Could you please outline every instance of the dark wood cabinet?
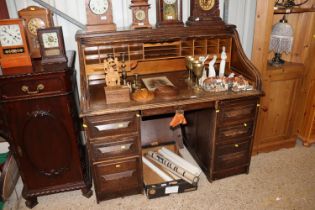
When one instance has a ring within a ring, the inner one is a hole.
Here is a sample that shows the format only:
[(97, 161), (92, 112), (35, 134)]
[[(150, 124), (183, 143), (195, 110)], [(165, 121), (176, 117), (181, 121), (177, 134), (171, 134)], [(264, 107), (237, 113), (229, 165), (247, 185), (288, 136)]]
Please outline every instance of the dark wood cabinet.
[(8, 134), (8, 141), (10, 144), (10, 149), (13, 153), (17, 161), (24, 186), (23, 195), (26, 200), (26, 206), (31, 207), (37, 204), (37, 196), (70, 190), (81, 189), (86, 196), (92, 195), (90, 190), (91, 184), (85, 154), (86, 153), (79, 137), (79, 124), (77, 106), (75, 99), (76, 88), (74, 70), (72, 66), (69, 67), (51, 66), (44, 67), (39, 64), (33, 63), (34, 72), (26, 75), (10, 75), (0, 77), (0, 90), (1, 100), (0, 105), (2, 110), (4, 110), (4, 124)]

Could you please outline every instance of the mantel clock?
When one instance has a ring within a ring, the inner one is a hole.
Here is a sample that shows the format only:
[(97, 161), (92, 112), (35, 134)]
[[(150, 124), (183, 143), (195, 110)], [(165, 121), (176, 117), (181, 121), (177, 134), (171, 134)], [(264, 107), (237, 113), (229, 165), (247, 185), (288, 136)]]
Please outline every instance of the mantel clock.
[(152, 28), (152, 27), (149, 22), (148, 11), (150, 7), (150, 4), (148, 4), (148, 0), (131, 0), (131, 3), (130, 8), (132, 11), (132, 15), (133, 19), (131, 27), (132, 29), (145, 28)]
[(51, 28), (39, 29), (38, 30), (38, 39), (40, 44), (40, 48), (42, 56), (42, 64), (64, 63), (66, 63), (67, 59), (64, 41), (62, 29), (62, 27), (49, 27)]
[(115, 31), (116, 29), (116, 24), (113, 23), (112, 6), (112, 0), (85, 0), (86, 13), (87, 17), (87, 31)]
[(171, 25), (174, 26), (176, 25), (183, 26), (182, 15), (182, 0), (157, 0), (157, 7), (156, 5), (157, 11), (157, 25), (158, 27)]
[(190, 17), (189, 17), (187, 22), (185, 23), (188, 25), (201, 25), (214, 24), (212, 23), (218, 24), (222, 23), (223, 25), (223, 22), (220, 17), (219, 2), (219, 0), (191, 0), (190, 11)]
[(41, 57), (38, 39), (37, 38), (37, 29), (41, 28), (52, 27), (53, 25), (52, 13), (48, 10), (40, 7), (34, 6), (30, 6), (24, 9), (23, 9), (18, 12), (20, 18), (24, 19), (25, 21), (26, 34), (29, 45), (30, 53), (32, 58), (39, 58)]
[(0, 63), (2, 68), (18, 67), (25, 66), (32, 66), (31, 60), (24, 30), (23, 19), (5, 19), (0, 21)]

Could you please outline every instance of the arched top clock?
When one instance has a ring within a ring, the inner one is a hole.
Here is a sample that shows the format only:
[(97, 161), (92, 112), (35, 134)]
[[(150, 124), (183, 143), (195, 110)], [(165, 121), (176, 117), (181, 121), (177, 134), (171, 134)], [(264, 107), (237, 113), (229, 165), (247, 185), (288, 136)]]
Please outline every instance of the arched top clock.
[(87, 31), (114, 31), (116, 30), (116, 26), (113, 22), (112, 7), (112, 0), (85, 0), (86, 13), (87, 19)]
[(189, 17), (187, 22), (185, 23), (188, 25), (203, 25), (212, 24), (225, 25), (220, 17), (219, 2), (219, 0), (191, 0), (190, 11), (190, 17)]

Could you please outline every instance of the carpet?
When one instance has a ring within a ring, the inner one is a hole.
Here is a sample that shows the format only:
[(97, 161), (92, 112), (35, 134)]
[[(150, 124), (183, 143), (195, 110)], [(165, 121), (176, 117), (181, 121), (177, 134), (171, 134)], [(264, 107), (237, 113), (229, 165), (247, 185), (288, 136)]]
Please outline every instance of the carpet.
[[(309, 148), (303, 147), (299, 142), (296, 147), (258, 155), (253, 157), (251, 162), (250, 173), (235, 176), (209, 183), (204, 174), (202, 174), (197, 191), (180, 194), (174, 194), (167, 197), (149, 200), (143, 195), (137, 195), (100, 202), (98, 205), (94, 195), (89, 199), (82, 196), (80, 191), (76, 191), (44, 196), (38, 198), (39, 204), (32, 209), (36, 210), (40, 209), (51, 210), (62, 210), (64, 209), (71, 210), (89, 209), (116, 210), (197, 210), (258, 210), (268, 209), (269, 210), (315, 210), (315, 145)], [(19, 199), (11, 200), (5, 205), (4, 209), (28, 209), (24, 203), (24, 199), (18, 198)], [(191, 156), (186, 150), (182, 150), (183, 155), (186, 159), (191, 160)]]

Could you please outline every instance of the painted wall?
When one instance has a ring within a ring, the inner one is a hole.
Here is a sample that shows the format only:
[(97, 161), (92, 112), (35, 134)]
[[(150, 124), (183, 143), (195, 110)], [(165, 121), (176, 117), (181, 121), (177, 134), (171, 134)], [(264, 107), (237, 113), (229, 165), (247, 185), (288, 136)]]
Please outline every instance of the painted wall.
[[(238, 31), (245, 51), (248, 57), (251, 57), (251, 52), (253, 40), (254, 20), (256, 4), (256, 0), (220, 0), (220, 5), (221, 17), (228, 23), (237, 25)], [(84, 0), (43, 0), (46, 2), (72, 17), (73, 18), (84, 24), (86, 23), (86, 16), (84, 4)], [(113, 0), (113, 17), (117, 27), (127, 27), (131, 25), (132, 18), (131, 17), (131, 11), (129, 8), (130, 0)], [(54, 19), (55, 25), (59, 25), (63, 27), (64, 38), (65, 40), (66, 49), (76, 50), (77, 46), (74, 38), (76, 31), (80, 29), (61, 17), (55, 15)], [(38, 5), (31, 0), (6, 0), (11, 18), (17, 18), (17, 11), (22, 9), (27, 6)], [(155, 25), (156, 21), (156, 0), (149, 0), (151, 7), (149, 15), (150, 24)], [(183, 18), (184, 22), (188, 19), (190, 8), (190, 0), (183, 0)], [(76, 63), (76, 68), (79, 70), (78, 61)]]

